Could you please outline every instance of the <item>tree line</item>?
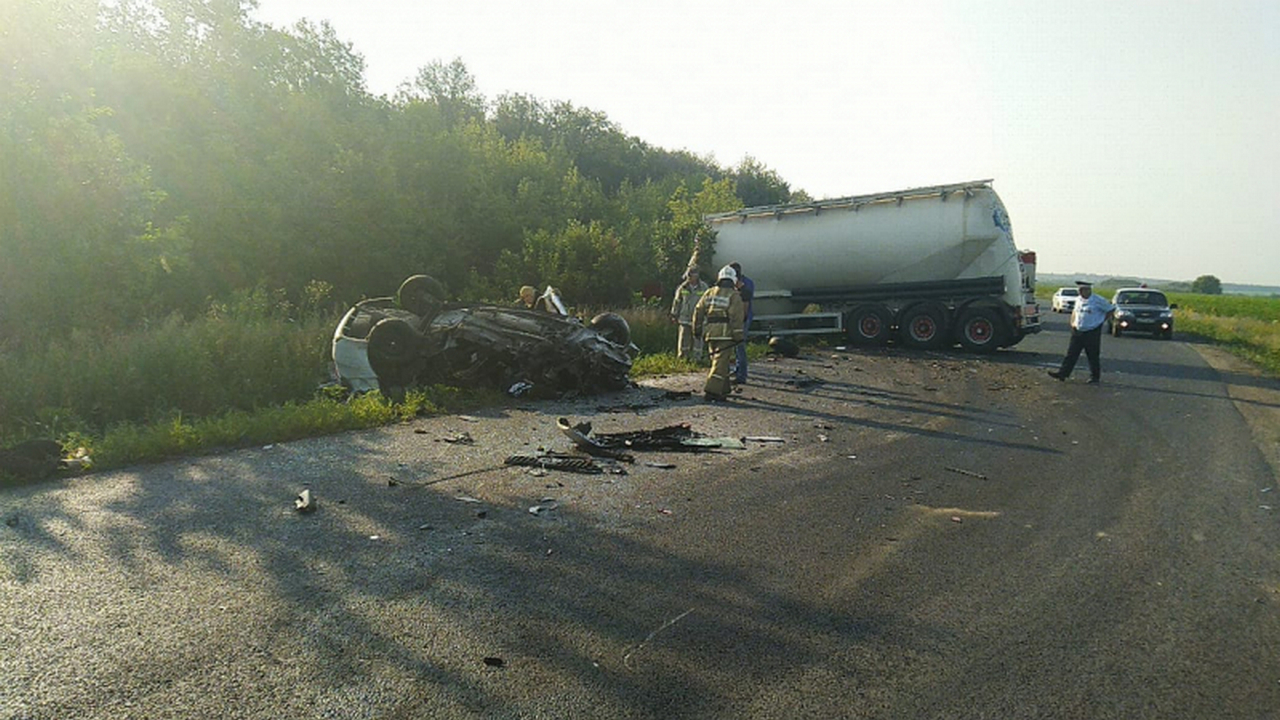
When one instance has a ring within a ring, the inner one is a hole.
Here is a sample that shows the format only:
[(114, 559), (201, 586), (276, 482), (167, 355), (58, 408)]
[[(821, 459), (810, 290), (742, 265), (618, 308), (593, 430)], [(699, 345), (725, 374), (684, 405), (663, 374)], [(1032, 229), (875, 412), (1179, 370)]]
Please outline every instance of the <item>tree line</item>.
[(574, 304), (604, 306), (628, 304), (640, 289), (674, 286), (696, 243), (709, 241), (700, 219), (704, 213), (807, 198), (750, 156), (730, 168), (687, 151), (662, 149), (626, 133), (600, 111), (517, 93), (486, 99), (461, 60), (429, 62), (391, 96), (374, 96), (365, 85), (363, 57), (324, 23), (277, 29), (250, 19), (252, 0), (31, 0), (0, 5), (0, 349), (20, 348), (57, 334), (133, 329), (175, 314), (192, 317), (237, 294), (269, 290), (302, 308), (390, 293), (411, 272), (434, 274), (460, 299), (509, 299), (521, 284), (555, 284)]

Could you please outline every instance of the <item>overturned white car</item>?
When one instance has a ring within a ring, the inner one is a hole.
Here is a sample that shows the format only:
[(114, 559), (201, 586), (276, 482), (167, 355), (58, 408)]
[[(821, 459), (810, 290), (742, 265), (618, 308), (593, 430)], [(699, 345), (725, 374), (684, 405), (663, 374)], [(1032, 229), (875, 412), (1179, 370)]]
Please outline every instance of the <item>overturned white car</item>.
[(540, 310), (445, 302), (444, 288), (430, 276), (414, 275), (403, 282), (396, 296), (362, 301), (346, 312), (335, 332), (331, 351), (339, 380), (355, 392), (378, 389), (392, 396), (415, 384), (456, 383), (491, 386), (516, 395), (531, 394), (549, 396), (568, 392), (595, 393), (625, 388), (636, 347), (630, 343), (630, 329), (624, 318), (614, 313), (599, 314), (586, 324), (574, 317)]

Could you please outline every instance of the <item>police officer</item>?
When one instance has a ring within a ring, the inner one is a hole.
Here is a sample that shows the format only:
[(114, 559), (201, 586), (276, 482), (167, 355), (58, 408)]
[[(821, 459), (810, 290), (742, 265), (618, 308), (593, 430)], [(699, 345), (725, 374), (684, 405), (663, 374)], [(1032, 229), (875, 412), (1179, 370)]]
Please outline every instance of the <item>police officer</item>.
[(708, 285), (699, 278), (699, 269), (692, 265), (686, 271), (684, 280), (677, 288), (672, 302), (670, 314), (672, 321), (678, 323), (678, 357), (701, 362), (703, 352), (703, 339), (693, 331), (692, 324), (694, 309), (704, 293), (709, 289)]
[(736, 287), (737, 275), (733, 268), (725, 266), (718, 273), (716, 285), (705, 292), (695, 307), (692, 325), (693, 332), (703, 338), (713, 361), (704, 386), (704, 394), (710, 400), (724, 400), (730, 392), (730, 366), (734, 349), (745, 338), (745, 305)]
[(1103, 323), (1114, 315), (1115, 306), (1103, 298), (1092, 294), (1091, 284), (1083, 281), (1077, 281), (1079, 296), (1075, 304), (1071, 318), (1071, 336), (1067, 353), (1063, 360), (1059, 370), (1049, 370), (1048, 375), (1062, 382), (1070, 376), (1082, 350), (1086, 354), (1091, 371), (1090, 384), (1100, 383), (1100, 341)]

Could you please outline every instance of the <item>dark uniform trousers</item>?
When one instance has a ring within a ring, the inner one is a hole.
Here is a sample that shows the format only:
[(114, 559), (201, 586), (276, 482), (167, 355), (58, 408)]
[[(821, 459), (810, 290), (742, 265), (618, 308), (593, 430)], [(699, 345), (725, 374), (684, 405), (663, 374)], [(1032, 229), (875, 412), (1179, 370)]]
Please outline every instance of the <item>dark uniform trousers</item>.
[(1100, 378), (1101, 369), (1100, 364), (1100, 346), (1102, 331), (1102, 326), (1086, 331), (1072, 330), (1067, 353), (1064, 358), (1059, 373), (1064, 378), (1069, 377), (1082, 351), (1085, 353), (1091, 370), (1091, 377), (1096, 380)]

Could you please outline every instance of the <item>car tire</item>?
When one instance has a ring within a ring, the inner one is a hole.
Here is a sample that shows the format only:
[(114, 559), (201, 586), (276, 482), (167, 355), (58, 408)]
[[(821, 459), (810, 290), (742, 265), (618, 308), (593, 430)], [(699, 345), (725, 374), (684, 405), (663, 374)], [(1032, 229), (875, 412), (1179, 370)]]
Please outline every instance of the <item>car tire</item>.
[(631, 337), (629, 325), (623, 317), (616, 313), (600, 313), (590, 320), (589, 326), (606, 339), (618, 345), (625, 347), (631, 343)]
[(437, 314), (446, 297), (445, 287), (437, 280), (431, 276), (419, 274), (411, 276), (402, 283), (396, 295), (397, 304), (403, 309), (420, 317), (425, 323)]
[(368, 335), (368, 357), (370, 366), (383, 388), (404, 388), (416, 380), (424, 337), (406, 321), (398, 318), (387, 318), (376, 323)]

